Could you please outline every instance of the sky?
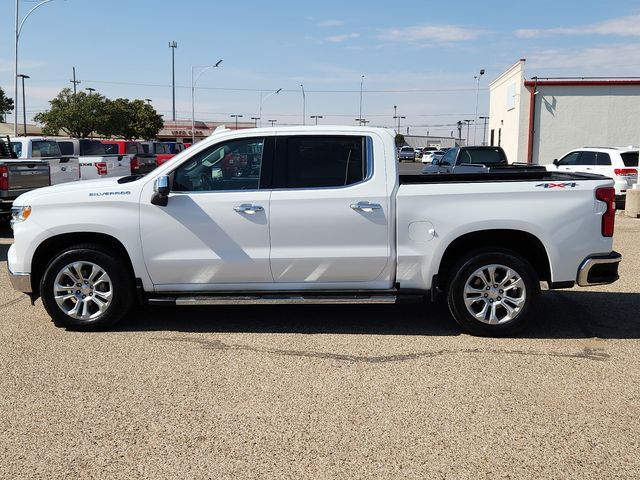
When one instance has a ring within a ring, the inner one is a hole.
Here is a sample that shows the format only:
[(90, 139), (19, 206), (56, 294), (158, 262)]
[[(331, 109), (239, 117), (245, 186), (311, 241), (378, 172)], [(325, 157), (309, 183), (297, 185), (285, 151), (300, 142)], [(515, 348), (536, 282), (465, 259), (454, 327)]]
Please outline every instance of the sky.
[[(597, 76), (601, 77), (640, 76), (640, 0), (579, 1), (565, 0), (527, 2), (508, 0), (438, 2), (427, 0), (366, 1), (356, 0), (309, 2), (285, 0), (260, 1), (74, 0), (54, 0), (36, 9), (24, 24), (19, 43), (19, 71), (32, 77), (26, 80), (27, 118), (48, 108), (48, 101), (70, 84), (74, 65), (81, 90), (89, 87), (110, 98), (151, 99), (153, 106), (169, 121), (172, 115), (170, 41), (176, 41), (175, 62), (177, 119), (191, 119), (191, 66), (205, 66), (224, 60), (219, 68), (208, 69), (198, 79), (195, 91), (196, 120), (234, 122), (230, 115), (241, 114), (244, 121), (258, 116), (262, 96), (262, 123), (272, 118), (279, 125), (301, 124), (304, 104), (306, 124), (315, 122), (310, 115), (322, 115), (318, 123), (355, 125), (360, 113), (360, 89), (362, 83), (362, 116), (374, 126), (394, 126), (394, 111), (401, 117), (401, 132), (449, 136), (457, 120), (474, 119), (478, 102), (478, 116), (488, 116), (488, 84), (519, 59), (526, 58), (526, 77)], [(0, 85), (8, 96), (13, 97), (14, 28), (0, 29)], [(4, 26), (13, 25), (16, 0), (0, 0), (0, 15)], [(20, 0), (21, 19), (38, 1)], [(478, 82), (479, 69), (486, 70)]]

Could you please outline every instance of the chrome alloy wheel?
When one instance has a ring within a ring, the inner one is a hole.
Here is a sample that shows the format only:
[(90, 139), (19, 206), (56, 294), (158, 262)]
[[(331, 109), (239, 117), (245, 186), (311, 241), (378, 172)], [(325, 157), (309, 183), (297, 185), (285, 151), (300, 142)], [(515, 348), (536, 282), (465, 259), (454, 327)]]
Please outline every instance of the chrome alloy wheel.
[(75, 319), (86, 320), (94, 319), (107, 311), (112, 300), (113, 294), (113, 286), (110, 277), (103, 268), (96, 264), (89, 262), (74, 262), (62, 268), (56, 276), (53, 288), (55, 301), (61, 310), (67, 315)]
[(487, 324), (501, 324), (515, 319), (525, 305), (527, 292), (524, 281), (518, 273), (511, 268), (498, 264), (491, 264), (482, 267), (473, 272), (466, 280), (464, 290), (464, 302), (469, 313), (478, 320)]

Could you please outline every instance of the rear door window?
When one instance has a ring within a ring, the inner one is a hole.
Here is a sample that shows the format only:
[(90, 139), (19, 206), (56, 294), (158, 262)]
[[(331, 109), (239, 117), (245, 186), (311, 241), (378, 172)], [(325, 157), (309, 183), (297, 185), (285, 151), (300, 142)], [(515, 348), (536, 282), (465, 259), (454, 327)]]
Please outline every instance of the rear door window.
[(117, 154), (119, 153), (117, 144), (104, 144), (104, 147), (107, 154)]
[(39, 157), (43, 158), (52, 157), (59, 157), (61, 154), (61, 152), (57, 142), (48, 140), (35, 140), (32, 144), (33, 157)]
[(284, 183), (285, 188), (315, 188), (348, 186), (363, 181), (366, 177), (365, 146), (365, 138), (358, 136), (292, 136), (278, 139), (278, 152), (285, 152), (285, 167), (281, 173), (286, 178), (281, 178), (278, 183)]
[(575, 165), (584, 166), (593, 166), (597, 164), (597, 152), (589, 151), (582, 151), (578, 163)]
[(638, 167), (639, 165), (639, 152), (635, 151), (636, 152), (625, 152), (620, 154), (624, 163), (625, 167)]
[(80, 141), (80, 155), (90, 155), (88, 156), (97, 155), (105, 155), (106, 153), (104, 145), (100, 142), (96, 140), (88, 140), (84, 139)]
[(604, 152), (598, 152), (597, 155), (596, 161), (596, 165), (601, 166), (609, 166), (613, 163), (611, 163), (611, 159), (609, 154)]
[(74, 149), (73, 142), (69, 141), (58, 141), (58, 145), (61, 151), (62, 155), (69, 156), (75, 155), (74, 154)]

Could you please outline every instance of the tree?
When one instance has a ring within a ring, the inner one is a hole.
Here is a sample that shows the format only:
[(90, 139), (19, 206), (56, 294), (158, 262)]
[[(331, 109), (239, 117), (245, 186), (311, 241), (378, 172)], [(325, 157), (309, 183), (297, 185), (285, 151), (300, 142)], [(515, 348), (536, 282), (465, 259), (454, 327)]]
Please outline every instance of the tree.
[(50, 101), (51, 109), (33, 116), (35, 121), (43, 124), (43, 134), (48, 135), (56, 135), (60, 130), (73, 137), (84, 138), (88, 137), (95, 133), (101, 134), (105, 129), (107, 122), (106, 105), (107, 99), (98, 93), (88, 94), (81, 92), (74, 94), (70, 88), (65, 88), (55, 98)]
[(5, 114), (14, 110), (14, 104), (13, 99), (6, 97), (4, 91), (0, 86), (0, 118), (3, 123), (5, 120)]
[(398, 133), (395, 137), (395, 141), (396, 145), (402, 145), (406, 144), (406, 142), (404, 137), (402, 134)]
[(126, 139), (133, 139), (137, 138), (150, 139), (156, 138), (157, 134), (163, 128), (163, 119), (152, 106), (142, 100), (130, 100), (122, 98), (107, 101), (107, 127), (104, 133), (109, 136), (120, 137)]

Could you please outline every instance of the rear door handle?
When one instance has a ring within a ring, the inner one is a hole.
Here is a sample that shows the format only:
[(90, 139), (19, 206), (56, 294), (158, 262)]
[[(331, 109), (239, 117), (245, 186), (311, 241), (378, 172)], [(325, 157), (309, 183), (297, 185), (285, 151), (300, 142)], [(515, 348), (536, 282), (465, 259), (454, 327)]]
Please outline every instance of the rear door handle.
[(259, 205), (246, 204), (242, 204), (237, 206), (233, 207), (234, 211), (239, 212), (237, 213), (255, 214), (255, 213), (264, 211), (263, 207)]
[(354, 203), (349, 206), (354, 210), (356, 210), (366, 212), (371, 212), (374, 210), (378, 210), (382, 209), (382, 205), (375, 203), (371, 203), (367, 201), (359, 201), (361, 202)]

